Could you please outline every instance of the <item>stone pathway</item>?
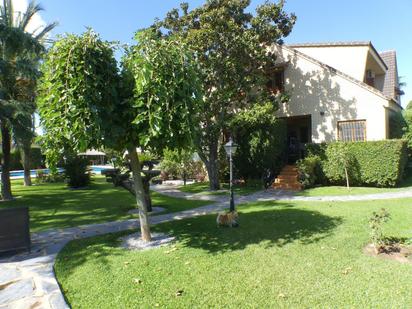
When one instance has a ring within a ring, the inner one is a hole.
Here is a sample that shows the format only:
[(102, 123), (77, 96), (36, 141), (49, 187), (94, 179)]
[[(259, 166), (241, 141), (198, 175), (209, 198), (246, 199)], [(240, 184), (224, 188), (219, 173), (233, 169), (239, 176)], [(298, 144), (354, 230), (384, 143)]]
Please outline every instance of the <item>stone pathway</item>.
[[(138, 228), (139, 224), (137, 218), (124, 221), (119, 221), (41, 232), (32, 234), (32, 249), (30, 253), (25, 252), (0, 258), (0, 309), (29, 308), (68, 308), (54, 274), (53, 267), (58, 252), (71, 240)], [(356, 201), (386, 199), (392, 199), (412, 197), (412, 190), (384, 193), (347, 196), (331, 196), (309, 197), (296, 196), (286, 191), (276, 190), (267, 190), (244, 196), (236, 197), (237, 204), (259, 201), (284, 200), (301, 201)], [(190, 199), (201, 199), (211, 201), (210, 205), (176, 213), (152, 216), (149, 223), (154, 224), (175, 220), (179, 220), (214, 213), (228, 208), (228, 196), (221, 196), (190, 194), (181, 192), (174, 186), (154, 186), (153, 190), (163, 194), (175, 197)]]
[[(293, 201), (354, 201), (377, 200), (408, 198), (412, 198), (412, 189), (407, 189), (398, 191), (369, 194), (349, 195), (325, 196), (314, 196), (308, 197), (295, 195), (292, 191), (269, 189), (263, 191), (259, 191), (255, 193), (236, 198), (237, 204), (242, 203), (258, 201), (286, 200)], [(200, 195), (198, 194), (187, 193), (179, 191), (177, 187), (172, 185), (170, 186), (154, 186), (153, 190), (165, 195), (168, 195), (174, 197), (189, 199), (199, 199)], [(203, 195), (201, 199), (210, 201), (221, 202), (228, 199), (228, 195)]]

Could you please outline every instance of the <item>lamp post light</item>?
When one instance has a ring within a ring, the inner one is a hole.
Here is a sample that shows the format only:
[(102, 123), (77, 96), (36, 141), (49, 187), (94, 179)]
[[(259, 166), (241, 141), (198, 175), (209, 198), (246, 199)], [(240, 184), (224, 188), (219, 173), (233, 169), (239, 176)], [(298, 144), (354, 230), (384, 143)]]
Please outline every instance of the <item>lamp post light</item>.
[(233, 142), (232, 138), (230, 138), (229, 142), (226, 144), (224, 146), (226, 152), (229, 157), (230, 167), (230, 210), (232, 213), (235, 209), (234, 199), (233, 184), (233, 156), (236, 152), (238, 146)]

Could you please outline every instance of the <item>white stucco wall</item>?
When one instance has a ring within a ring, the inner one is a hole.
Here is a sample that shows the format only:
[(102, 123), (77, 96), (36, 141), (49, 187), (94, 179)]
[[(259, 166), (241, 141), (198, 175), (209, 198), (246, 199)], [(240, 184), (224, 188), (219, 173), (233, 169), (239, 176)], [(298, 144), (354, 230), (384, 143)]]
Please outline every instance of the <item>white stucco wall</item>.
[[(387, 117), (385, 108), (398, 108), (385, 98), (336, 73), (301, 55), (286, 47), (274, 46), (278, 55), (278, 62), (290, 62), (285, 70), (285, 89), (290, 95), (290, 102), (281, 105), (278, 113), (278, 117), (285, 117), (305, 115), (311, 115), (312, 142), (328, 142), (337, 140), (337, 122), (347, 120), (366, 120), (366, 132), (367, 140), (381, 140), (387, 138)], [(324, 112), (323, 117), (320, 112)]]
[(368, 54), (369, 46), (336, 46), (332, 47), (328, 46), (320, 46), (318, 47), (297, 47), (295, 49), (316, 59), (359, 80), (363, 81), (365, 73), (366, 65)]

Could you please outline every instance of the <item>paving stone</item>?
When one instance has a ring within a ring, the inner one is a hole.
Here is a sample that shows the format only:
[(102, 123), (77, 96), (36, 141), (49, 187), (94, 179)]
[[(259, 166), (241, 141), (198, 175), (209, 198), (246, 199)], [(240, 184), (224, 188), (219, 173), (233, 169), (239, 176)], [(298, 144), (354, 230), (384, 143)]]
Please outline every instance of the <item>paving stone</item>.
[(16, 280), (21, 277), (21, 272), (15, 268), (11, 268), (1, 267), (0, 270), (0, 287), (11, 282)]
[(0, 304), (8, 304), (12, 302), (20, 300), (24, 298), (32, 295), (34, 287), (33, 281), (30, 277), (29, 279), (24, 279), (12, 284), (8, 286), (4, 289), (0, 291)]
[(30, 298), (26, 298), (12, 303), (7, 305), (1, 306), (0, 304), (0, 309), (36, 309), (43, 308), (41, 298), (31, 297)]
[[(54, 292), (60, 293), (60, 288), (56, 281), (57, 280), (52, 280), (46, 281), (47, 280), (42, 280), (40, 283), (41, 288), (44, 292), (45, 294), (49, 294), (56, 293)], [(54, 279), (54, 277), (52, 278)]]
[(53, 309), (68, 309), (70, 308), (66, 303), (64, 298), (62, 294), (60, 292), (58, 293), (54, 293), (50, 295), (49, 300), (50, 307)]

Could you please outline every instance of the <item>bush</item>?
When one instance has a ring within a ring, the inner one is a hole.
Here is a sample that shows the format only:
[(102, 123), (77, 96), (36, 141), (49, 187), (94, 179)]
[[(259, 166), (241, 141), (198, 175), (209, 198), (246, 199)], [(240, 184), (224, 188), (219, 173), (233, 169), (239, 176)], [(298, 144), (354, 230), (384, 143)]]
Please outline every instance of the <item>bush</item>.
[(160, 168), (162, 173), (162, 178), (165, 178), (165, 176), (173, 178), (180, 178), (184, 180), (189, 179), (204, 179), (206, 174), (204, 166), (202, 162), (194, 159), (194, 152), (190, 150), (175, 150), (165, 149), (164, 151), (163, 158), (160, 164)]
[(65, 180), (65, 176), (64, 173), (53, 173), (47, 174), (42, 170), (38, 170), (36, 173), (36, 183), (40, 184), (41, 183), (55, 183), (62, 182)]
[(68, 186), (72, 188), (78, 188), (87, 186), (90, 182), (90, 172), (88, 168), (88, 160), (77, 156), (70, 156), (67, 160), (64, 166), (65, 172), (65, 176), (67, 180)]
[(305, 155), (308, 156), (318, 156), (321, 160), (325, 160), (326, 158), (326, 151), (328, 144), (326, 143), (314, 144), (316, 143), (309, 143), (305, 145)]
[(313, 186), (320, 181), (318, 174), (321, 169), (321, 160), (319, 156), (315, 155), (312, 155), (300, 160), (296, 162), (299, 174), (299, 181), (304, 188), (309, 188)]
[(323, 170), (329, 182), (336, 184), (344, 184), (346, 179), (344, 170), (336, 158), (336, 154), (341, 146), (341, 144), (344, 144), (351, 158), (351, 162), (349, 171), (351, 184), (356, 185), (364, 185), (384, 187), (392, 187), (397, 185), (402, 179), (405, 166), (407, 162), (407, 153), (406, 142), (403, 140), (387, 140), (383, 141), (357, 142), (344, 143), (338, 142), (328, 144), (325, 154), (326, 159), (323, 163)]
[(283, 165), (286, 146), (286, 125), (284, 120), (275, 117), (276, 107), (271, 103), (261, 105), (258, 105), (246, 111), (239, 113), (233, 120), (231, 124), (234, 140), (239, 146), (234, 159), (234, 166), (238, 175), (247, 181), (254, 179), (266, 182), (268, 177), (272, 177), (278, 173)]

